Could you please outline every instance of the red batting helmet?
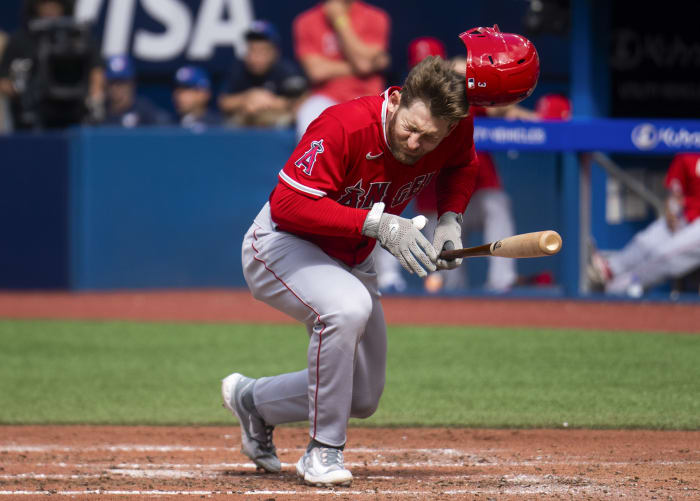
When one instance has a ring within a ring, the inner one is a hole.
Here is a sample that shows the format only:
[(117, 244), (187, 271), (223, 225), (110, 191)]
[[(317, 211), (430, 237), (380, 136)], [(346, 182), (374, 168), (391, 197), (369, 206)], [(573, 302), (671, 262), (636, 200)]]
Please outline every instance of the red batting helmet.
[(408, 62), (409, 68), (412, 68), (428, 56), (439, 56), (446, 60), (446, 50), (444, 44), (439, 40), (433, 37), (420, 37), (411, 41), (408, 47)]
[(473, 28), (459, 35), (467, 50), (466, 79), (468, 100), (471, 104), (483, 106), (502, 106), (517, 103), (530, 95), (536, 86), (539, 74), (539, 58), (534, 45), (527, 39), (517, 34), (501, 33), (497, 25), (492, 28), (482, 27)]

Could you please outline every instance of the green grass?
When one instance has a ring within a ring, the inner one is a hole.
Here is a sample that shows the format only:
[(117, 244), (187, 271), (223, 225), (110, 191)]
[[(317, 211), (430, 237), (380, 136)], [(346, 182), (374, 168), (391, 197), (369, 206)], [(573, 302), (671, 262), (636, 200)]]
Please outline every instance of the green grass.
[[(353, 424), (392, 425), (440, 425), (490, 427), (561, 427), (565, 421), (570, 427), (700, 429), (700, 336), (559, 330), (456, 327), (391, 327), (389, 331), (389, 362), (386, 388), (378, 411), (371, 419)], [(307, 337), (302, 326), (172, 324), (113, 322), (0, 321), (0, 424), (65, 423), (122, 424), (230, 424), (233, 418), (220, 406), (219, 379), (235, 370), (254, 376), (271, 375), (305, 367)]]

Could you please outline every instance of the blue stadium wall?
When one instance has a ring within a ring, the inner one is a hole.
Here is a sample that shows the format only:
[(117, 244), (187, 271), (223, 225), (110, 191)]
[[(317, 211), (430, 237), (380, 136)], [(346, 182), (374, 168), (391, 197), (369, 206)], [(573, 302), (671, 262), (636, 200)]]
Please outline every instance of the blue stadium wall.
[[(294, 147), (294, 134), (290, 131), (238, 131), (216, 130), (196, 135), (176, 128), (129, 131), (117, 129), (78, 129), (52, 134), (34, 134), (0, 137), (0, 225), (4, 230), (0, 251), (0, 288), (97, 290), (121, 288), (196, 287), (244, 286), (240, 261), (241, 239), (276, 182), (278, 173)], [(513, 196), (517, 228), (522, 231), (559, 227), (559, 172), (555, 155), (529, 152), (501, 164), (504, 184)], [(544, 260), (526, 260), (519, 263), (520, 271), (527, 274), (549, 269), (558, 276), (559, 258)], [(471, 260), (472, 284), (483, 283), (485, 260)], [(471, 241), (478, 244), (481, 236), (474, 234)], [(537, 193), (537, 205), (531, 202)]]

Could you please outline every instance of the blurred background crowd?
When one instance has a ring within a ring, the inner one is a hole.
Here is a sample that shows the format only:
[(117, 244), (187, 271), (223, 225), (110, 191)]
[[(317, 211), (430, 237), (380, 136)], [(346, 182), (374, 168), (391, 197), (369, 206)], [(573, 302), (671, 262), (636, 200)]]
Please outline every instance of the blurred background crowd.
[[(21, 4), (19, 28), (0, 35), (0, 95), (3, 103), (0, 131), (16, 131), (58, 128), (79, 124), (131, 127), (159, 125), (179, 125), (196, 130), (219, 125), (235, 127), (296, 127), (299, 137), (313, 119), (328, 106), (360, 96), (381, 93), (388, 84), (400, 84), (410, 67), (429, 54), (453, 59), (459, 68), (463, 53), (447, 54), (444, 42), (433, 36), (418, 36), (404, 49), (408, 57), (407, 66), (398, 69), (390, 51), (391, 15), (381, 8), (361, 1), (328, 0), (299, 13), (291, 22), (293, 57), (286, 57), (280, 32), (271, 21), (254, 19), (242, 31), (243, 47), (232, 59), (228, 69), (212, 78), (204, 61), (182, 65), (171, 73), (170, 101), (154, 103), (140, 87), (141, 79), (137, 62), (129, 53), (103, 55), (100, 41), (96, 39), (93, 26), (76, 17), (76, 3), (72, 0), (25, 0)], [(570, 104), (564, 96), (550, 95), (537, 102), (537, 112), (520, 108), (487, 110), (484, 114), (531, 120), (541, 117), (569, 118)]]

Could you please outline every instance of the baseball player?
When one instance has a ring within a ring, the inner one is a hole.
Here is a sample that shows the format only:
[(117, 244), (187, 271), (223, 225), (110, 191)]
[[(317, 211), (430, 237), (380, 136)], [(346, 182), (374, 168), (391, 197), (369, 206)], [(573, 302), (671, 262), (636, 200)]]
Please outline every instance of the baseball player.
[[(309, 335), (307, 367), (301, 371), (254, 380), (234, 372), (222, 381), (223, 404), (241, 421), (242, 452), (262, 468), (273, 473), (282, 469), (271, 438), (274, 425), (308, 419), (310, 439), (307, 449), (295, 466), (298, 475), (309, 485), (350, 485), (353, 477), (342, 461), (349, 417), (367, 418), (376, 411), (384, 386), (387, 347), (385, 322), (371, 252), (376, 242), (394, 255), (405, 269), (422, 277), (437, 268), (455, 268), (462, 260), (448, 261), (438, 258), (438, 250), (461, 247), (460, 222), (474, 187), (477, 168), (469, 104), (505, 104), (521, 100), (532, 92), (540, 70), (535, 46), (521, 36), (501, 33), (495, 28), (475, 28), (460, 35), (467, 48), (469, 64), (465, 81), (442, 58), (428, 57), (410, 72), (402, 88), (392, 86), (380, 95), (360, 98), (328, 108), (309, 127), (280, 173), (277, 184), (243, 240), (242, 253), (243, 274), (253, 295), (305, 324)], [(409, 220), (400, 216), (407, 203), (435, 177), (437, 182), (439, 220), (432, 243), (420, 232), (425, 220), (421, 215)]]
[(648, 288), (672, 277), (680, 277), (700, 266), (700, 153), (684, 153), (675, 155), (671, 163), (665, 182), (669, 192), (664, 216), (659, 218), (637, 234), (624, 248), (605, 257), (597, 251), (593, 253), (587, 272), (589, 277), (594, 284), (604, 287), (606, 293), (639, 296)]

